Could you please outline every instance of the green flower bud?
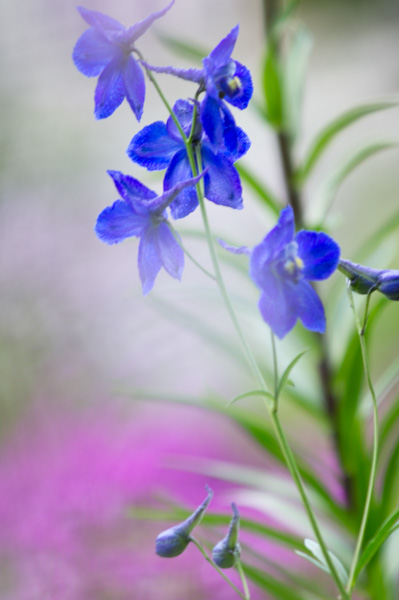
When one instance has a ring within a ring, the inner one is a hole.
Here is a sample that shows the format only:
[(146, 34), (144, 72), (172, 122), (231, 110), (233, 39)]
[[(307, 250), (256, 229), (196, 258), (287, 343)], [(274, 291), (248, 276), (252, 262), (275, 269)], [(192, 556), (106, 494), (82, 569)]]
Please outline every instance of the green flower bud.
[(162, 557), (171, 558), (182, 554), (191, 540), (190, 535), (193, 530), (200, 522), (213, 496), (213, 492), (207, 485), (206, 488), (208, 495), (204, 501), (191, 516), (181, 523), (160, 533), (156, 539), (156, 554)]
[(216, 565), (222, 569), (233, 567), (237, 560), (239, 559), (241, 551), (240, 545), (238, 541), (239, 529), (239, 513), (235, 503), (232, 503), (233, 517), (230, 523), (229, 529), (226, 537), (214, 546), (212, 553), (212, 558)]
[(370, 268), (347, 260), (341, 259), (337, 268), (349, 279), (352, 290), (360, 294), (369, 294), (376, 290), (382, 293), (388, 298), (395, 301), (399, 300), (399, 270), (379, 270)]

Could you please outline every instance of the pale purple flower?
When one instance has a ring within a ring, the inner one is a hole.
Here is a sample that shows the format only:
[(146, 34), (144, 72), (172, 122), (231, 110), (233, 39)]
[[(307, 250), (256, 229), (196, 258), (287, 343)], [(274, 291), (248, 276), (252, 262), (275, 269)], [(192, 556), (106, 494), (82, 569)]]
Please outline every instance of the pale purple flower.
[(160, 196), (133, 178), (118, 171), (108, 171), (121, 197), (113, 205), (106, 208), (100, 213), (95, 227), (95, 231), (100, 240), (109, 244), (116, 244), (132, 236), (140, 238), (138, 257), (138, 266), (144, 295), (148, 294), (153, 287), (155, 279), (162, 267), (173, 277), (180, 280), (184, 266), (184, 253), (167, 222), (166, 208), (184, 188), (195, 185), (203, 175), (179, 183)]
[(116, 20), (102, 13), (81, 7), (77, 9), (83, 18), (91, 27), (84, 32), (75, 45), (73, 52), (73, 59), (78, 70), (88, 77), (99, 77), (95, 93), (95, 115), (97, 119), (105, 118), (111, 115), (126, 97), (137, 119), (141, 119), (145, 95), (145, 83), (142, 68), (132, 54), (135, 50), (135, 42), (145, 33), (155, 20), (161, 17), (172, 7), (174, 0), (172, 0), (167, 7), (160, 11), (152, 13), (146, 18), (130, 27), (126, 28)]

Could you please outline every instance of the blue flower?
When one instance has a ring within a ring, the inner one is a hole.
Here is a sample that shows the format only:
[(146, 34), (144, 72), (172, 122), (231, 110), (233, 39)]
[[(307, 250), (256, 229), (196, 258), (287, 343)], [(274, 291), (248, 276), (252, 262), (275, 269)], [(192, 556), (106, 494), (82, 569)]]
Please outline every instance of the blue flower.
[(156, 276), (162, 267), (174, 278), (181, 279), (184, 266), (184, 253), (171, 230), (167, 222), (166, 208), (179, 192), (186, 187), (195, 185), (204, 174), (180, 183), (160, 196), (146, 187), (134, 178), (117, 171), (108, 171), (121, 197), (111, 206), (104, 209), (99, 216), (95, 227), (95, 231), (100, 240), (109, 244), (119, 243), (127, 238), (135, 236), (140, 238), (138, 257), (138, 266), (144, 295), (148, 294), (153, 287)]
[(206, 93), (200, 108), (200, 114), (203, 127), (211, 143), (218, 148), (225, 147), (229, 150), (235, 151), (238, 143), (237, 130), (233, 116), (227, 106), (226, 102), (242, 110), (246, 108), (253, 94), (253, 85), (249, 70), (244, 66), (230, 57), (232, 53), (238, 36), (239, 26), (237, 25), (211, 52), (208, 56), (203, 59), (203, 69), (182, 69), (171, 67), (156, 67), (145, 63), (147, 67), (156, 72), (172, 74), (184, 79), (196, 82)]
[(325, 331), (325, 318), (324, 309), (320, 299), (308, 280), (321, 280), (329, 277), (338, 266), (340, 251), (338, 244), (325, 233), (302, 230), (295, 235), (294, 214), (291, 206), (287, 206), (281, 213), (278, 223), (266, 236), (261, 243), (250, 250), (244, 247), (235, 249), (223, 244), (230, 252), (250, 254), (250, 276), (261, 291), (259, 308), (263, 318), (277, 336), (281, 339), (293, 328), (299, 318), (307, 329), (321, 333)]
[[(164, 180), (164, 189), (169, 190), (182, 181), (189, 179), (192, 175), (191, 169), (185, 145), (173, 120), (169, 118), (166, 124), (158, 121), (146, 127), (133, 137), (127, 151), (130, 158), (135, 162), (151, 170), (167, 169)], [(196, 133), (193, 140), (193, 148), (200, 144), (202, 167), (208, 170), (204, 177), (204, 190), (206, 198), (217, 204), (227, 206), (238, 209), (242, 208), (242, 189), (238, 173), (232, 164), (246, 152), (250, 144), (248, 137), (241, 129), (236, 127), (237, 147), (234, 152), (224, 149), (217, 153), (206, 135), (202, 133), (201, 125), (197, 122)], [(194, 188), (185, 188), (170, 205), (172, 215), (175, 219), (184, 217), (193, 211), (198, 205), (198, 198)], [(173, 110), (186, 135), (190, 134), (193, 116), (193, 104), (185, 100), (178, 100), (174, 105)]]
[(349, 279), (351, 288), (356, 292), (360, 294), (368, 294), (377, 290), (382, 293), (390, 300), (399, 301), (399, 270), (378, 270), (343, 259), (339, 261), (338, 269)]
[(239, 522), (240, 518), (238, 509), (234, 502), (231, 504), (233, 512), (233, 517), (230, 523), (229, 529), (226, 537), (215, 545), (212, 551), (212, 557), (215, 564), (220, 568), (224, 569), (233, 567), (240, 558), (241, 548), (238, 540), (239, 534)]
[(141, 119), (145, 95), (145, 88), (144, 75), (141, 67), (132, 54), (135, 49), (134, 43), (144, 34), (154, 21), (165, 14), (173, 4), (173, 0), (166, 8), (158, 12), (153, 13), (143, 20), (130, 27), (126, 28), (116, 20), (99, 12), (90, 10), (83, 7), (78, 7), (79, 12), (83, 18), (90, 26), (77, 41), (73, 51), (73, 59), (78, 70), (88, 77), (99, 77), (95, 93), (95, 118), (100, 119), (105, 118), (111, 115), (126, 97), (137, 119)]

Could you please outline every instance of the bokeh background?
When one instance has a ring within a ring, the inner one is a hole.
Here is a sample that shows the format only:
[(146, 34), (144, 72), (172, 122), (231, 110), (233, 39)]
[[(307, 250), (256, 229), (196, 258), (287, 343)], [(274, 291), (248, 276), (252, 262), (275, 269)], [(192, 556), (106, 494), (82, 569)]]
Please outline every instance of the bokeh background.
[[(142, 124), (138, 125), (126, 102), (106, 121), (96, 122), (93, 115), (94, 80), (85, 79), (74, 67), (70, 52), (85, 26), (72, 0), (2, 0), (0, 7), (0, 174), (0, 597), (9, 600), (108, 599), (209, 598), (232, 597), (229, 591), (193, 553), (170, 565), (153, 556), (153, 540), (159, 525), (129, 519), (126, 507), (163, 497), (193, 508), (203, 499), (206, 480), (217, 490), (214, 509), (226, 509), (233, 498), (232, 484), (201, 474), (208, 459), (266, 468), (267, 462), (257, 447), (227, 418), (178, 403), (181, 398), (213, 394), (226, 399), (253, 385), (239, 354), (227, 354), (218, 342), (235, 340), (215, 289), (188, 263), (181, 284), (161, 273), (151, 296), (142, 298), (136, 264), (137, 240), (111, 247), (101, 244), (92, 231), (98, 213), (117, 198), (106, 169), (122, 170), (160, 191), (162, 178), (132, 164), (124, 151), (138, 128), (167, 116), (149, 85)], [(351, 106), (382, 98), (393, 98), (399, 88), (398, 40), (399, 6), (395, 0), (301, 1), (296, 16), (307, 25), (313, 39), (306, 88), (298, 156), (302, 156), (313, 137), (326, 122)], [(251, 69), (258, 99), (264, 46), (263, 8), (259, 0), (177, 0), (173, 9), (140, 40), (140, 49), (153, 64), (187, 64), (160, 41), (160, 33), (178, 37), (208, 51), (239, 22), (240, 34), (234, 56)], [(350, 176), (340, 190), (331, 212), (333, 233), (348, 259), (397, 208), (399, 183), (398, 150), (389, 150), (371, 159)], [(327, 153), (306, 191), (307, 208), (323, 179), (349, 150), (376, 138), (399, 140), (398, 108), (371, 116), (350, 128)], [(245, 160), (283, 202), (284, 185), (273, 133), (260, 123), (255, 108), (235, 116), (253, 142)], [(242, 213), (212, 206), (208, 210), (216, 231), (233, 243), (255, 245), (274, 221), (248, 190)], [(165, 6), (160, 0), (86, 0), (85, 6), (111, 15), (128, 25)], [(393, 304), (386, 312), (373, 353), (377, 372), (397, 351), (398, 309)], [(188, 83), (159, 77), (169, 101), (194, 93)], [(210, 263), (203, 241), (187, 236), (187, 244), (205, 265)], [(391, 265), (399, 267), (398, 242), (390, 237), (387, 242)], [(199, 214), (191, 214), (180, 230), (189, 232), (200, 226)], [(149, 390), (170, 398), (171, 402), (148, 400), (140, 390)], [(215, 340), (205, 339), (206, 322), (218, 332)], [(261, 320), (245, 316), (251, 328), (261, 327)]]

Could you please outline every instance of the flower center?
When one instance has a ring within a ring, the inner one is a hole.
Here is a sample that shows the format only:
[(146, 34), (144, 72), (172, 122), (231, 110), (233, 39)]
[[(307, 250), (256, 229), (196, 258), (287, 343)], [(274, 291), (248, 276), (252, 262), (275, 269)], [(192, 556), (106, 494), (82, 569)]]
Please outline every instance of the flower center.
[(280, 274), (284, 277), (289, 279), (297, 283), (302, 276), (302, 271), (304, 267), (303, 260), (297, 255), (298, 247), (297, 243), (294, 240), (283, 249), (281, 254), (279, 264), (279, 268)]
[(230, 77), (222, 78), (219, 82), (220, 89), (219, 96), (222, 100), (226, 96), (232, 98), (240, 94), (242, 89), (242, 85), (241, 81), (238, 76), (233, 76), (235, 77)]

